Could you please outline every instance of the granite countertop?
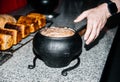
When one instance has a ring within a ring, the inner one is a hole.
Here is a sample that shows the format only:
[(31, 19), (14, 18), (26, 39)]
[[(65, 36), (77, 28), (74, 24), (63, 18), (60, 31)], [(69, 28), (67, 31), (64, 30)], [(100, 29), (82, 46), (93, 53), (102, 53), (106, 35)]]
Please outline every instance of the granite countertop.
[[(104, 37), (102, 34), (98, 42), (97, 40), (93, 43), (97, 43), (91, 47), (90, 48), (86, 50), (84, 43), (84, 40), (83, 43), (82, 52), (80, 56), (80, 65), (75, 69), (69, 72), (67, 76), (63, 76), (62, 77), (61, 72), (63, 69), (73, 65), (76, 63), (76, 60), (71, 62), (67, 67), (61, 68), (51, 68), (45, 65), (41, 60), (37, 60), (36, 65), (37, 66), (33, 69), (28, 69), (28, 65), (32, 64), (34, 56), (33, 52), (32, 51), (32, 41), (31, 41), (21, 48), (15, 52), (13, 53), (13, 57), (11, 58), (1, 66), (0, 67), (0, 82), (99, 82), (104, 66), (110, 49), (114, 36), (116, 32), (116, 28), (113, 28), (106, 31), (104, 31)], [(24, 14), (24, 13), (20, 11), (18, 15), (20, 15)], [(25, 11), (28, 12), (29, 12), (28, 9), (24, 8)], [(16, 14), (16, 12), (13, 13)], [(83, 35), (82, 38), (83, 40)], [(60, 20), (59, 21), (60, 23)]]

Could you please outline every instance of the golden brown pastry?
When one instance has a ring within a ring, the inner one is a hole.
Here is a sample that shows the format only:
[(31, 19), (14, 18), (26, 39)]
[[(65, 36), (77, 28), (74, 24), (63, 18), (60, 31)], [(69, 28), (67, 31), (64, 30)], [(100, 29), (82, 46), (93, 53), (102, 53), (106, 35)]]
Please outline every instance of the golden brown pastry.
[(36, 22), (35, 19), (36, 18), (32, 18), (24, 16), (20, 16), (17, 22), (17, 23), (22, 24), (31, 24)]
[(0, 29), (0, 33), (5, 34), (11, 35), (13, 40), (13, 44), (17, 44), (18, 43), (17, 40), (17, 31), (12, 29), (8, 29), (4, 28), (5, 29), (1, 28)]
[(0, 28), (4, 28), (4, 26), (6, 23), (7, 22), (5, 18), (1, 16), (0, 17)]
[(22, 39), (22, 31), (21, 27), (15, 24), (7, 23), (6, 23), (4, 28), (16, 30), (17, 32), (17, 43), (21, 41)]
[(22, 24), (28, 27), (29, 25), (30, 32), (35, 32), (36, 31), (36, 27), (33, 25), (38, 22), (36, 20), (35, 18), (32, 18), (24, 16), (20, 16), (17, 22), (17, 24)]
[(15, 19), (16, 18), (11, 15), (7, 14), (0, 14), (0, 17), (2, 17), (6, 19), (6, 23), (10, 23), (14, 24), (18, 21)]
[(14, 24), (18, 21), (12, 16), (7, 14), (0, 14), (0, 28), (4, 28), (5, 24), (8, 23)]
[(46, 19), (45, 15), (37, 13), (30, 13), (26, 16), (20, 16), (17, 22), (17, 24), (22, 24), (26, 25), (30, 27), (30, 32), (34, 32), (40, 28), (45, 26), (46, 24)]
[(6, 50), (12, 47), (13, 43), (13, 40), (11, 35), (5, 34), (1, 34), (0, 32), (0, 50)]
[(27, 17), (39, 18), (43, 18), (46, 19), (45, 15), (38, 13), (31, 13), (27, 14)]
[(36, 13), (29, 13), (27, 16), (27, 17), (34, 18), (38, 21), (38, 25), (41, 26), (38, 28), (44, 27), (46, 24), (46, 16), (42, 14)]
[(27, 37), (30, 33), (30, 27), (26, 25), (22, 24), (17, 24), (16, 23), (17, 27), (18, 25), (21, 30), (21, 34), (22, 38), (23, 38)]
[(21, 16), (17, 19), (19, 20), (17, 20), (12, 16), (8, 14), (0, 14), (0, 50), (4, 50), (8, 49), (14, 45), (20, 42), (22, 39), (23, 38), (27, 37), (31, 32), (34, 32), (40, 28), (45, 26), (46, 24), (46, 19), (45, 15), (37, 13), (29, 13), (29, 14), (25, 16)]

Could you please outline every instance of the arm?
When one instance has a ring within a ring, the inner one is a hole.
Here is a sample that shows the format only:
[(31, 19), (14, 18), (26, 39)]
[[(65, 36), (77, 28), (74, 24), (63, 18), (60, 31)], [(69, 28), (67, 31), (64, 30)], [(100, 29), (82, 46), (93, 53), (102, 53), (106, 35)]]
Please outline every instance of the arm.
[[(96, 7), (85, 11), (74, 20), (74, 22), (79, 22), (85, 18), (87, 18), (88, 22), (87, 20), (87, 29), (84, 36), (84, 41), (85, 39), (87, 46), (89, 44), (97, 38), (100, 32), (103, 28), (107, 21), (107, 20), (111, 15), (108, 9), (107, 4), (108, 3), (104, 3)], [(115, 2), (118, 9), (118, 12), (116, 13), (120, 12), (120, 0), (112, 0), (110, 1)]]

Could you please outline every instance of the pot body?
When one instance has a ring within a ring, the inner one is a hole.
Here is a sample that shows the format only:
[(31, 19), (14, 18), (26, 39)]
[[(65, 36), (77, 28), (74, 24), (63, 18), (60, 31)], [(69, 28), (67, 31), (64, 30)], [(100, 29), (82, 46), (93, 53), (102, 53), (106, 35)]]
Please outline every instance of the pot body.
[(78, 58), (82, 51), (82, 40), (79, 34), (77, 33), (75, 33), (75, 35), (69, 37), (65, 37), (59, 38), (61, 37), (57, 38), (59, 37), (55, 38), (49, 37), (39, 34), (41, 33), (39, 32), (34, 36), (33, 43), (33, 50), (36, 56), (42, 60), (42, 62), (43, 60), (45, 64), (50, 67), (63, 67), (69, 65), (71, 61), (77, 58)]
[(50, 14), (54, 12), (53, 11), (57, 8), (59, 1), (60, 0), (28, 0), (28, 4), (29, 2), (31, 6), (39, 12), (42, 13), (46, 14)]

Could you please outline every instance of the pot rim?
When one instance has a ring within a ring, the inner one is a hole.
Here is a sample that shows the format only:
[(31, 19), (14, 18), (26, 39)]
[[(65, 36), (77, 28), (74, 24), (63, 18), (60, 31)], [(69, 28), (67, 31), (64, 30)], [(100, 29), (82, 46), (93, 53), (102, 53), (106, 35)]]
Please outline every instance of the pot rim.
[(46, 36), (42, 34), (41, 33), (42, 30), (46, 28), (51, 28), (49, 27), (45, 27), (39, 30), (38, 33), (39, 34), (44, 37), (46, 38), (53, 39), (67, 39), (72, 37), (76, 35), (77, 34), (78, 34), (75, 30), (69, 27), (65, 26), (50, 26), (52, 27), (65, 28), (67, 28), (73, 31), (75, 33), (73, 35), (64, 37), (54, 37)]

